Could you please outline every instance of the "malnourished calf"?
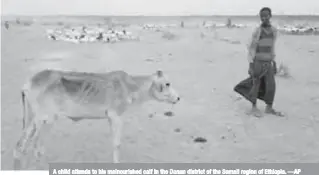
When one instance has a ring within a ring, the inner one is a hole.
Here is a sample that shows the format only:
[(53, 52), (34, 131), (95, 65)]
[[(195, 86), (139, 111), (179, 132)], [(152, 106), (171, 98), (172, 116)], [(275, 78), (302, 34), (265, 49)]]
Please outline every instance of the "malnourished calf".
[(160, 70), (149, 76), (131, 76), (123, 71), (116, 71), (105, 73), (88, 73), (53, 70), (44, 70), (35, 74), (25, 85), (22, 91), (23, 111), (23, 133), (16, 145), (14, 152), (14, 169), (21, 169), (21, 160), (26, 154), (29, 147), (34, 148), (35, 155), (39, 156), (44, 154), (44, 150), (41, 142), (40, 142), (50, 127), (58, 118), (65, 117), (75, 121), (86, 119), (100, 119), (107, 118), (111, 127), (113, 140), (113, 163), (119, 163), (119, 151), (121, 140), (122, 120), (120, 116), (131, 106), (140, 104), (149, 100), (155, 100), (174, 104), (178, 102), (180, 98), (167, 79)]

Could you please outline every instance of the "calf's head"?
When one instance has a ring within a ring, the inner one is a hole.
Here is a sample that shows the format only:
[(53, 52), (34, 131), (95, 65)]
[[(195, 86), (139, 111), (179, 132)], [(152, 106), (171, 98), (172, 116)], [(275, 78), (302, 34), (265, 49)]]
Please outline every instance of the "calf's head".
[(152, 84), (150, 89), (150, 93), (153, 98), (158, 101), (174, 104), (176, 104), (179, 100), (180, 102), (180, 97), (178, 94), (175, 89), (174, 90), (171, 83), (163, 73), (163, 71), (159, 70), (153, 75), (153, 77)]

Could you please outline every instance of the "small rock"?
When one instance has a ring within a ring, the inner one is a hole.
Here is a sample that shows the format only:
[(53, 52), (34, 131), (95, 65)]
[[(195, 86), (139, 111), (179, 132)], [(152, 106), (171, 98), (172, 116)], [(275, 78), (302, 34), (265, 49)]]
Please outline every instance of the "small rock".
[(233, 138), (236, 138), (237, 137), (235, 133), (233, 133)]
[(149, 119), (150, 118), (153, 118), (155, 116), (153, 115), (155, 114), (152, 113), (148, 114)]
[(180, 132), (181, 130), (178, 128), (177, 127), (174, 131), (176, 132)]
[(146, 58), (145, 61), (150, 62), (159, 62), (160, 60), (160, 58), (150, 57), (152, 58)]
[(164, 112), (165, 117), (166, 116), (169, 116), (170, 117), (174, 115), (174, 113), (170, 111), (166, 111), (168, 112)]
[(207, 139), (206, 139), (202, 137), (198, 137), (194, 139), (194, 142), (203, 143), (207, 142)]
[(244, 99), (241, 97), (235, 97), (237, 98), (233, 101), (238, 101)]
[(26, 62), (34, 60), (34, 58), (27, 57), (29, 58), (25, 58), (24, 61)]

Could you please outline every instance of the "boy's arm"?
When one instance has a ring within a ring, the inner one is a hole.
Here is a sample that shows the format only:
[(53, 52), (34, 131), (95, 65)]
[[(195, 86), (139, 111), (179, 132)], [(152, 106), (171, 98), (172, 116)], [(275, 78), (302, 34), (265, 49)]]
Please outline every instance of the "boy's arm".
[(256, 48), (258, 40), (259, 27), (255, 28), (252, 34), (250, 42), (248, 44), (248, 62), (251, 63), (253, 62), (255, 56)]
[(274, 44), (273, 42), (272, 52), (273, 60), (274, 73), (277, 74), (277, 70), (276, 55), (276, 47), (278, 35), (278, 31), (274, 26), (273, 28), (273, 32), (274, 36), (273, 40)]
[(278, 30), (274, 27), (273, 27), (274, 41), (272, 49), (273, 60), (275, 61), (276, 55), (276, 49), (278, 34)]

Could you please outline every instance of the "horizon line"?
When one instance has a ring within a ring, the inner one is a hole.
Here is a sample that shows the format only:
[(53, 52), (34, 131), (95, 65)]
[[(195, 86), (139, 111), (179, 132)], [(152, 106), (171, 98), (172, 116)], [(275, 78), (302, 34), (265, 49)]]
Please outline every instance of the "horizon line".
[[(223, 17), (232, 16), (243, 17), (258, 16), (258, 14), (254, 15), (245, 15), (228, 14), (230, 15), (224, 14), (217, 14), (203, 15), (199, 14), (181, 15), (114, 15), (86, 14), (43, 14), (45, 15), (33, 14), (28, 15), (26, 14), (1, 14), (1, 16), (27, 16), (31, 17), (35, 16), (40, 17), (47, 17), (66, 16), (84, 17), (88, 16), (97, 17), (108, 17), (106, 16), (113, 17), (111, 16), (116, 17), (209, 17), (213, 16), (218, 17), (218, 16)], [(274, 14), (271, 16), (319, 16), (319, 12), (318, 14)]]

